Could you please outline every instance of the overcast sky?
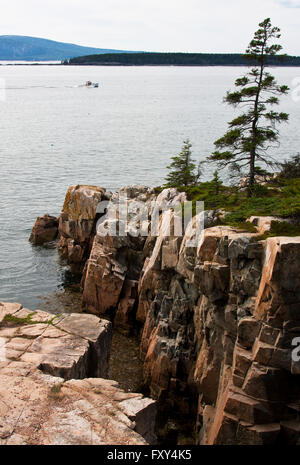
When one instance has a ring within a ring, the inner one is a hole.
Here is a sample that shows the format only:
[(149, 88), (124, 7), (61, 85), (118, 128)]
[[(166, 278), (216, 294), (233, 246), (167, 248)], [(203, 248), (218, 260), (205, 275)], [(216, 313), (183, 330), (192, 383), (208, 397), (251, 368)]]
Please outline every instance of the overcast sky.
[(200, 52), (243, 52), (248, 44), (259, 22), (267, 17), (271, 17), (273, 23), (282, 29), (282, 44), (286, 53), (300, 56), (300, 0), (84, 0), (0, 0), (1, 9), (0, 22), (0, 35), (27, 35), (90, 46), (128, 50)]

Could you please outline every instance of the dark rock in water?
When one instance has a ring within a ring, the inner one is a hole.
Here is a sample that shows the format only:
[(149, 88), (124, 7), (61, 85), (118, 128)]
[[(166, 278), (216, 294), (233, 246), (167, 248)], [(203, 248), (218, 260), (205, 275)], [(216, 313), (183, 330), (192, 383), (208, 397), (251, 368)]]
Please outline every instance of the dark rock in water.
[(41, 245), (52, 241), (56, 239), (58, 234), (58, 218), (47, 214), (42, 217), (38, 217), (32, 230), (32, 232), (29, 241), (36, 245)]

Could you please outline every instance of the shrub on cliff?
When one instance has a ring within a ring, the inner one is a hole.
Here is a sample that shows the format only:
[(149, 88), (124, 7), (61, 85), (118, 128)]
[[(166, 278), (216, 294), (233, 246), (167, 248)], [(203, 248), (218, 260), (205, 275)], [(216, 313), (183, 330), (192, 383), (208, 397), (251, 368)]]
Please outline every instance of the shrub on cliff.
[(212, 185), (214, 189), (216, 197), (218, 194), (219, 196), (220, 191), (220, 187), (221, 187), (223, 183), (219, 176), (218, 172), (219, 171), (215, 170), (213, 179), (212, 181)]
[(298, 153), (298, 154), (285, 161), (281, 163), (281, 167), (280, 178), (286, 179), (299, 178), (300, 178), (300, 153)]
[(172, 157), (172, 161), (168, 167), (169, 173), (166, 178), (166, 182), (165, 187), (177, 187), (175, 188), (192, 186), (196, 185), (201, 175), (201, 164), (200, 162), (197, 169), (194, 161), (191, 156), (192, 152), (191, 151), (192, 144), (190, 143), (189, 138), (183, 142), (183, 146), (181, 151), (179, 155)]

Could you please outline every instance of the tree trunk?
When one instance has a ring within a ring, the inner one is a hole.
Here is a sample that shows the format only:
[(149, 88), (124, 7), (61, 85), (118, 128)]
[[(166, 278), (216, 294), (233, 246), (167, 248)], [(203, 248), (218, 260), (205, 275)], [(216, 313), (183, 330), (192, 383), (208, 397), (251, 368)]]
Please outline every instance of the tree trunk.
[(260, 72), (258, 84), (258, 89), (254, 105), (254, 119), (252, 123), (252, 135), (253, 147), (250, 153), (249, 174), (248, 197), (252, 197), (254, 193), (255, 177), (256, 148), (255, 140), (257, 133), (257, 126), (259, 119), (258, 109), (263, 77), (265, 62), (264, 56), (267, 43), (267, 36), (265, 30), (265, 36), (264, 41), (261, 52)]
[(254, 149), (250, 154), (250, 162), (249, 181), (247, 196), (249, 197), (252, 197), (254, 192), (255, 178), (255, 160), (256, 154)]

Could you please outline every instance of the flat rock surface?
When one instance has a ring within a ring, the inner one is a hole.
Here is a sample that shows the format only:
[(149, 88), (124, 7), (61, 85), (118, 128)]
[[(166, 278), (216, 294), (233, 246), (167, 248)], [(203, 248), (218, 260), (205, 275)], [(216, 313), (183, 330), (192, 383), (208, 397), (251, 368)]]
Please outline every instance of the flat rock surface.
[(0, 435), (0, 444), (73, 445), (85, 445), (118, 444), (123, 445), (148, 444), (135, 430), (134, 416), (130, 420), (126, 413), (126, 408), (122, 406), (122, 402), (127, 399), (140, 405), (142, 395), (125, 393), (119, 389), (116, 382), (108, 380), (93, 378), (65, 381), (61, 378), (50, 376), (32, 368), (32, 365), (24, 362), (0, 362), (0, 414), (1, 418)]
[(16, 360), (27, 362), (40, 369), (45, 373), (63, 377), (65, 379), (78, 378), (82, 379), (89, 376), (106, 377), (108, 372), (108, 364), (110, 352), (111, 334), (111, 324), (92, 315), (70, 314), (54, 315), (38, 310), (34, 312), (23, 308), (17, 304), (0, 304), (0, 337), (5, 344), (5, 359), (11, 361)]
[[(140, 394), (126, 393), (119, 388), (117, 382), (100, 378), (107, 376), (111, 337), (111, 323), (100, 319), (93, 315), (79, 314), (52, 315), (39, 310), (32, 312), (17, 304), (0, 303), (0, 444), (55, 444), (59, 445), (70, 444), (78, 445), (93, 444), (145, 444), (156, 439), (153, 434), (155, 414), (155, 402), (150, 399), (146, 399)], [(126, 402), (130, 401), (130, 409)]]

